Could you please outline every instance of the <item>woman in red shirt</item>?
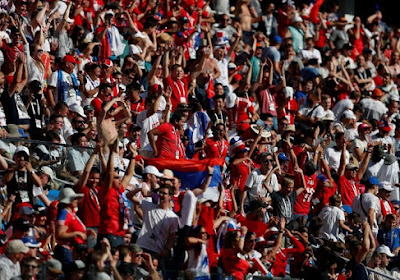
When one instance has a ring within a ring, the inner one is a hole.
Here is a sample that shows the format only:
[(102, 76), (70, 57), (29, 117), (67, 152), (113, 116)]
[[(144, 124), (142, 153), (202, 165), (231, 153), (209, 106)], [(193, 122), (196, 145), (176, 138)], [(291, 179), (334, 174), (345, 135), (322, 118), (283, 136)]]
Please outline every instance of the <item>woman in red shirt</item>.
[(73, 250), (74, 246), (84, 243), (87, 238), (86, 231), (86, 227), (76, 214), (78, 207), (78, 199), (83, 197), (83, 194), (76, 194), (73, 189), (65, 187), (61, 192), (58, 207), (58, 212), (56, 226), (56, 235), (57, 245), (54, 252), (54, 257), (62, 263), (64, 267), (73, 261)]
[(248, 271), (250, 267), (249, 263), (243, 258), (238, 257), (239, 253), (243, 253), (244, 240), (247, 232), (247, 228), (242, 226), (240, 232), (236, 231), (231, 231), (226, 233), (224, 241), (224, 246), (221, 250), (221, 254), (220, 255), (224, 270), (225, 273), (229, 275), (233, 275), (236, 279), (243, 280)]

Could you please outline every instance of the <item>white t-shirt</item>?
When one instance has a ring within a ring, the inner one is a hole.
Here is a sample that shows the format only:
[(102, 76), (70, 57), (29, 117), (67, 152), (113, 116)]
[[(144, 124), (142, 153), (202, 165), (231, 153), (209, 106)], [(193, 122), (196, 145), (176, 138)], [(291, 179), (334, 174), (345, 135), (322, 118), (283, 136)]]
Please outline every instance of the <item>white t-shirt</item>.
[(333, 206), (326, 206), (320, 213), (318, 216), (323, 221), (322, 228), (321, 226), (319, 237), (328, 240), (332, 240), (336, 242), (338, 238), (339, 234), (339, 222), (340, 220), (344, 221), (345, 219), (344, 211), (337, 207)]
[(201, 244), (201, 250), (199, 255), (197, 257), (194, 249), (190, 249), (187, 251), (188, 255), (188, 264), (187, 266), (189, 271), (193, 272), (195, 277), (205, 276), (209, 276), (209, 260), (205, 244)]
[[(250, 201), (257, 200), (259, 196), (260, 197), (266, 197), (268, 193), (267, 189), (263, 185), (263, 183), (268, 175), (262, 175), (260, 169), (254, 169), (249, 175), (246, 180), (245, 186), (249, 188), (248, 192), (247, 190), (247, 195), (248, 199), (246, 201), (246, 205), (249, 205)], [(270, 185), (274, 192), (275, 191), (279, 191), (279, 188), (277, 178), (275, 174), (274, 173), (271, 177), (270, 181)]]
[(216, 83), (220, 83), (224, 86), (228, 86), (229, 84), (228, 65), (230, 61), (230, 58), (226, 57), (224, 57), (224, 58), (220, 60), (216, 60), (218, 67), (220, 71), (220, 75), (219, 77), (215, 79)]
[[(160, 121), (162, 118), (162, 113), (157, 112), (150, 116), (150, 117), (146, 118), (147, 110), (144, 110), (137, 115), (136, 122), (141, 128), (140, 142), (141, 144), (141, 150), (149, 151), (153, 151), (152, 150), (147, 134), (147, 133), (154, 128), (158, 127), (160, 125)], [(156, 136), (155, 138), (155, 142), (157, 140)]]
[(166, 211), (160, 208), (156, 204), (143, 200), (140, 204), (143, 211), (143, 215), (144, 219), (143, 226), (140, 232), (136, 243), (142, 248), (149, 250), (153, 252), (158, 253), (165, 249), (166, 244), (170, 235), (176, 233), (178, 229), (179, 225), (179, 219), (177, 215), (170, 209)]
[[(76, 94), (70, 74), (67, 73), (61, 70), (62, 74), (62, 81), (64, 89), (65, 101), (65, 103), (69, 106), (73, 105), (74, 104), (81, 105), (81, 102), (82, 98)], [(58, 87), (62, 85), (58, 85), (58, 72), (60, 71), (54, 71), (50, 77), (48, 85), (55, 88), (53, 92), (53, 97), (56, 104), (59, 100), (58, 99), (59, 92), (58, 91)]]
[[(337, 171), (340, 165), (340, 159), (342, 151), (341, 150), (337, 150), (333, 147), (332, 147), (325, 149), (324, 157), (330, 167)], [(345, 155), (346, 163), (344, 164), (348, 164), (350, 156), (349, 157), (349, 153), (346, 149)]]
[(381, 120), (382, 115), (386, 113), (388, 109), (386, 107), (381, 101), (375, 100), (371, 98), (364, 98), (364, 99), (360, 101), (360, 103), (364, 109), (364, 116), (366, 119), (370, 119)]
[(314, 50), (308, 50), (304, 49), (300, 51), (299, 56), (300, 58), (304, 60), (317, 59), (319, 64), (322, 64), (322, 59), (320, 51), (314, 48), (312, 49)]
[(301, 106), (298, 113), (301, 115), (308, 117), (317, 118), (321, 119), (326, 113), (324, 110), (322, 106), (318, 105), (315, 106), (317, 107), (311, 108), (306, 104), (305, 104)]
[[(100, 79), (98, 79), (92, 80), (90, 76), (88, 75), (85, 76), (86, 81), (85, 86), (86, 91), (90, 91), (95, 89), (96, 88), (100, 85)], [(97, 93), (90, 98), (86, 97), (83, 93), (82, 98), (82, 106), (90, 105), (92, 101), (97, 95)]]
[[(352, 206), (353, 211), (354, 211), (359, 214), (362, 220), (363, 221), (367, 220), (367, 215), (369, 211), (369, 209), (374, 209), (374, 220), (372, 232), (376, 235), (378, 231), (378, 226), (376, 218), (376, 214), (381, 212), (379, 199), (377, 196), (370, 193), (365, 193), (363, 194), (362, 195), (362, 208), (361, 206), (360, 199), (361, 195), (357, 196), (354, 200)], [(365, 210), (366, 214), (364, 213), (363, 209)]]

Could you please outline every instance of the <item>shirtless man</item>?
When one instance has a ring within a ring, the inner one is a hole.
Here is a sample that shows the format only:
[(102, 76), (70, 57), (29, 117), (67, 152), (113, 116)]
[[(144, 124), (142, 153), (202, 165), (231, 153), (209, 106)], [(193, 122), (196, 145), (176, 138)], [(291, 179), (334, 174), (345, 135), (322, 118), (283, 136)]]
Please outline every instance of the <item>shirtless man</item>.
[(235, 16), (239, 18), (240, 20), (240, 24), (242, 28), (243, 32), (243, 42), (247, 44), (251, 44), (251, 39), (253, 34), (252, 29), (252, 24), (255, 23), (259, 22), (264, 21), (265, 17), (266, 16), (262, 16), (254, 18), (249, 9), (250, 0), (240, 0), (236, 6), (235, 12)]
[[(132, 117), (128, 105), (122, 102), (122, 99), (119, 97), (115, 97), (108, 102), (104, 102), (102, 106), (102, 110), (100, 113), (97, 124), (99, 139), (104, 141), (105, 154), (108, 154), (108, 146), (115, 141), (118, 136), (117, 127)], [(113, 118), (122, 111), (124, 111), (123, 117), (120, 117), (117, 121)], [(114, 109), (114, 104), (118, 102), (122, 105)]]

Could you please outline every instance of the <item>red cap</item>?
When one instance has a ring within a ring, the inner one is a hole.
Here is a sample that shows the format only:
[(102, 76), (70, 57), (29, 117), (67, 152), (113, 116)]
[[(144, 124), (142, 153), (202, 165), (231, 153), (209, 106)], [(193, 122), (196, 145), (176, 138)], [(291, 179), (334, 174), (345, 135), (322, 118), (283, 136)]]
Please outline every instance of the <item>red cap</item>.
[(112, 67), (113, 65), (112, 61), (110, 59), (106, 59), (102, 61), (102, 65), (104, 65), (108, 67)]
[(79, 64), (79, 61), (74, 58), (74, 56), (70, 55), (66, 55), (63, 60), (65, 61), (63, 62), (70, 62), (75, 64)]
[(236, 74), (232, 77), (237, 81), (240, 82), (243, 78), (240, 74)]

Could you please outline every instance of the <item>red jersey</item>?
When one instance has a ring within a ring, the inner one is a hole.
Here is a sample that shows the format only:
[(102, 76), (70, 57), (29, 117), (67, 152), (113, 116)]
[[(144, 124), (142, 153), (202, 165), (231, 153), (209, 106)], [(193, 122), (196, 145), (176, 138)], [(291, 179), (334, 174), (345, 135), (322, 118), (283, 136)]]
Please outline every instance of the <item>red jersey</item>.
[(354, 198), (360, 194), (360, 187), (359, 180), (356, 176), (355, 180), (351, 180), (347, 179), (344, 175), (342, 175), (339, 180), (339, 193), (341, 196), (343, 205), (352, 205)]
[(157, 148), (159, 157), (173, 159), (180, 159), (185, 158), (185, 153), (183, 145), (180, 138), (180, 134), (178, 130), (176, 130), (174, 126), (169, 123), (163, 123), (157, 127), (159, 134), (156, 143)]
[(300, 254), (304, 252), (305, 248), (301, 242), (299, 241), (294, 237), (291, 237), (291, 242), (293, 246), (292, 248), (284, 248), (279, 250), (276, 255), (276, 260), (271, 269), (273, 276), (278, 277), (285, 277), (286, 273), (287, 260), (291, 257), (292, 254), (296, 254), (296, 253)]
[(294, 203), (294, 214), (297, 214), (308, 215), (310, 211), (311, 202), (313, 195), (315, 192), (317, 185), (317, 175), (316, 173), (311, 176), (308, 176), (304, 175), (306, 186), (303, 192), (298, 195), (296, 200)]
[(176, 108), (179, 103), (188, 103), (188, 87), (191, 81), (191, 80), (190, 76), (186, 76), (181, 80), (174, 80), (169, 76), (164, 79), (164, 88), (167, 88), (169, 85), (172, 89), (171, 101), (172, 105), (172, 111), (175, 111)]
[[(76, 232), (80, 232), (84, 233), (86, 232), (86, 228), (84, 224), (75, 213), (72, 213), (69, 209), (65, 208), (60, 210), (59, 211), (57, 219), (57, 225), (67, 226), (68, 227), (66, 232), (69, 233)], [(67, 239), (58, 239), (57, 242), (59, 245), (63, 245), (71, 247), (78, 244), (83, 244), (84, 240), (80, 237), (73, 237), (75, 238)]]
[(98, 233), (101, 234), (109, 234), (123, 236), (125, 235), (124, 222), (124, 204), (122, 194), (125, 189), (121, 186), (118, 190), (113, 187), (108, 189), (101, 187), (98, 194), (99, 201), (101, 206), (100, 215), (101, 216)]
[(4, 55), (4, 74), (7, 74), (13, 71), (13, 66), (16, 59), (18, 53), (23, 53), (23, 45), (21, 44), (17, 45), (19, 46), (14, 46), (11, 44), (3, 44), (2, 48), (1, 49)]
[(174, 195), (172, 200), (173, 200), (174, 207), (173, 208), (174, 213), (176, 213), (176, 214), (180, 213), (182, 207), (182, 203), (184, 196), (186, 192), (185, 191), (181, 191), (183, 192), (180, 192), (176, 195)]
[(83, 193), (84, 196), (79, 205), (79, 209), (77, 213), (83, 222), (87, 227), (98, 227), (100, 223), (100, 205), (99, 201), (98, 196), (99, 187), (92, 189), (86, 186), (76, 190), (79, 193)]
[(207, 138), (206, 141), (206, 145), (204, 150), (206, 155), (206, 158), (225, 158), (226, 157), (229, 149), (229, 145), (226, 139), (222, 139), (217, 141), (212, 138)]
[(140, 112), (145, 110), (145, 101), (144, 99), (140, 97), (139, 101), (137, 102), (135, 102), (131, 101), (131, 112)]
[(224, 193), (223, 206), (224, 209), (230, 212), (231, 211), (233, 210), (233, 202), (232, 195), (230, 189), (225, 189)]

